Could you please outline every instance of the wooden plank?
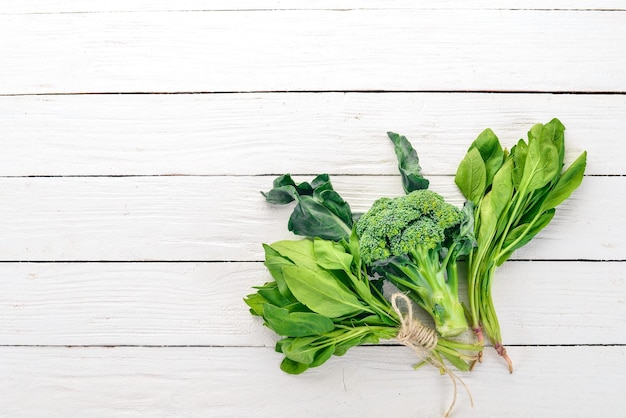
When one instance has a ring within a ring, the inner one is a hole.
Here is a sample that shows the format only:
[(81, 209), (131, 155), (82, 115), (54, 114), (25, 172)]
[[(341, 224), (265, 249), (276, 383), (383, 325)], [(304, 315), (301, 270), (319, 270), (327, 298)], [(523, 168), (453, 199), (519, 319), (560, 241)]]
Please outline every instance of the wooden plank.
[(623, 46), (626, 42), (626, 26), (621, 13), (542, 10), (284, 10), (280, 11), (202, 12), (71, 13), (0, 15), (0, 24), (4, 33), (0, 49), (5, 65), (0, 67), (0, 94), (127, 92), (312, 91), (346, 90), (511, 91), (626, 92)]
[(290, 94), (164, 95), (105, 95), (0, 97), (0, 128), (4, 161), (0, 168), (0, 175), (12, 176), (55, 175), (138, 175), (173, 174), (211, 175), (284, 173), (397, 174), (395, 155), (385, 133), (390, 130), (406, 135), (417, 149), (426, 175), (454, 174), (470, 143), (484, 128), (491, 127), (505, 146), (510, 147), (536, 123), (559, 117), (566, 126), (567, 160), (571, 161), (585, 149), (589, 152), (587, 174), (626, 174), (626, 163), (615, 155), (626, 154), (626, 142), (612, 140), (626, 130), (626, 95), (478, 94), (393, 93), (379, 94), (330, 93), (318, 94)]
[(343, 0), (339, 2), (332, 0), (309, 0), (305, 2), (286, 2), (282, 0), (264, 0), (262, 3), (254, 0), (213, 0), (209, 2), (201, 0), (179, 0), (174, 3), (164, 0), (110, 0), (106, 2), (87, 2), (79, 0), (49, 1), (33, 0), (6, 0), (3, 4), (1, 13), (5, 14), (10, 13), (16, 14), (31, 13), (81, 13), (167, 11), (177, 10), (183, 11), (230, 10), (336, 10), (367, 9), (408, 9), (412, 10), (445, 9), (506, 9), (542, 9), (559, 10), (568, 9), (579, 10), (583, 9), (590, 10), (624, 10), (624, 4), (618, 0), (587, 1), (575, 0), (525, 0), (522, 4), (518, 1), (504, 0), (476, 0), (460, 3), (453, 0), (441, 0), (435, 3), (418, 3), (408, 0), (388, 0), (383, 3), (373, 0)]
[[(262, 263), (0, 263), (0, 342), (6, 345), (132, 345), (274, 346), (277, 336), (251, 315), (241, 298), (253, 292), (252, 288), (272, 279)], [(501, 324), (505, 343), (509, 345), (610, 344), (626, 344), (626, 304), (625, 263), (567, 262), (508, 262), (498, 271), (494, 287), (494, 299)], [(459, 293), (465, 300), (466, 290), (463, 282)], [(421, 320), (430, 323), (425, 315), (420, 315)]]
[[(293, 237), (287, 230), (287, 221), (293, 207), (268, 205), (258, 191), (270, 189), (272, 177), (235, 177), (12, 178), (0, 178), (0, 193), (10, 205), (0, 206), (0, 260), (17, 261), (41, 260), (46, 261), (99, 260), (130, 261), (142, 260), (257, 261), (262, 259), (261, 243)], [(523, 259), (571, 259), (626, 260), (625, 220), (622, 214), (624, 204), (614, 192), (624, 187), (625, 177), (587, 177), (575, 194), (560, 207), (554, 220), (531, 244), (519, 250), (516, 257)], [(351, 205), (354, 212), (363, 212), (380, 196), (403, 195), (399, 177), (340, 176), (334, 178), (335, 187)], [(438, 191), (453, 204), (462, 205), (463, 199), (450, 176), (433, 177), (431, 189)]]
[[(286, 375), (278, 369), (279, 355), (268, 348), (85, 348), (1, 347), (0, 362), (5, 378), (0, 381), (2, 413), (12, 417), (113, 416), (135, 417), (206, 416), (234, 417), (409, 416), (440, 417), (451, 401), (453, 391), (449, 379), (433, 368), (425, 368), (415, 371), (410, 366), (415, 360), (414, 354), (404, 347), (363, 347), (352, 349), (345, 357), (331, 359), (327, 364), (298, 376)], [(517, 370), (511, 376), (492, 352), (487, 352), (484, 364), (463, 377), (476, 403), (472, 409), (465, 391), (459, 390), (454, 416), (473, 417), (521, 417), (588, 416), (621, 417), (626, 404), (623, 394), (623, 382), (626, 377), (625, 346), (597, 347), (510, 347), (510, 353), (516, 361)]]

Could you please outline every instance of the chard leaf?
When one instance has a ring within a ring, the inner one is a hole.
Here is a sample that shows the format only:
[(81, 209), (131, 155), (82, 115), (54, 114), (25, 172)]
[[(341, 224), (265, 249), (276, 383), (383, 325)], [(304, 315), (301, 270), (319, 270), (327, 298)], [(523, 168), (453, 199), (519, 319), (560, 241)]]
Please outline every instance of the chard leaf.
[(455, 178), (455, 182), (466, 199), (472, 201), (476, 206), (480, 202), (486, 187), (486, 168), (479, 151), (477, 148), (471, 148), (459, 165)]
[(581, 184), (586, 166), (586, 158), (587, 154), (585, 150), (570, 166), (560, 177), (558, 181), (548, 194), (542, 206), (543, 210), (554, 208), (560, 204), (569, 197), (574, 190)]
[(355, 294), (344, 285), (334, 275), (327, 271), (321, 269), (315, 271), (297, 266), (287, 266), (283, 268), (283, 275), (291, 291), (299, 301), (305, 305), (312, 311), (331, 318), (336, 318), (363, 312), (374, 313), (359, 301)]
[(504, 151), (500, 144), (499, 140), (493, 131), (489, 128), (484, 130), (470, 146), (470, 150), (475, 147), (480, 154), (485, 166), (486, 182), (486, 186), (490, 185), (496, 173), (500, 168), (503, 162), (504, 156)]
[(286, 309), (274, 306), (266, 303), (263, 307), (263, 317), (269, 327), (279, 335), (293, 337), (299, 337), (317, 335), (334, 330), (335, 325), (332, 320), (322, 315), (310, 312), (290, 312)]
[(427, 189), (429, 186), (429, 181), (422, 176), (417, 153), (406, 137), (392, 132), (388, 132), (389, 137), (393, 143), (398, 162), (398, 166), (401, 176), (404, 190), (407, 194), (416, 190)]

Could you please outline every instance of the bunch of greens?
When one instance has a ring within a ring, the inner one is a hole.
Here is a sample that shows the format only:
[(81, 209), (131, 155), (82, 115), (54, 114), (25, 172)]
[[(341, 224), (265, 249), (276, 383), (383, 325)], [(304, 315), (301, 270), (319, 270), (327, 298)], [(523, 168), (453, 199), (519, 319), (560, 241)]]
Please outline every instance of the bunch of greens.
[[(396, 337), (401, 327), (401, 319), (379, 288), (380, 282), (369, 280), (360, 256), (358, 239), (354, 233), (348, 239), (337, 242), (317, 237), (277, 242), (271, 245), (265, 245), (265, 263), (274, 280), (256, 289), (256, 293), (247, 296), (245, 302), (249, 305), (252, 314), (261, 316), (268, 327), (284, 338), (277, 342), (276, 351), (285, 355), (280, 368), (288, 373), (298, 374), (324, 363), (333, 355), (342, 356), (350, 348), (357, 345), (374, 343)], [(430, 353), (436, 365), (441, 365), (443, 356), (461, 370), (467, 371), (476, 357), (460, 350), (479, 350), (478, 346), (439, 339)]]
[[(448, 338), (459, 334), (468, 328), (457, 294), (457, 258), (473, 244), (473, 229), (466, 213), (444, 202), (442, 197), (425, 189), (430, 183), (422, 177), (417, 154), (405, 137), (389, 133), (395, 148), (406, 196), (403, 205), (397, 200), (397, 211), (381, 222), (389, 222), (388, 235), (379, 237), (387, 245), (393, 242), (394, 251), (382, 256), (373, 249), (375, 224), (372, 211), (365, 214), (358, 228), (349, 204), (335, 191), (327, 174), (321, 174), (309, 182), (296, 183), (288, 173), (276, 178), (270, 191), (263, 194), (268, 202), (278, 204), (296, 203), (288, 223), (288, 230), (306, 239), (265, 245), (266, 265), (274, 279), (245, 299), (254, 315), (263, 316), (265, 325), (284, 337), (275, 348), (286, 356), (280, 368), (290, 373), (298, 373), (323, 363), (332, 355), (342, 355), (352, 346), (395, 338), (402, 328), (403, 320), (384, 296), (382, 290), (383, 279), (389, 279), (408, 292), (417, 303), (426, 308), (435, 320), (440, 335), (435, 346), (426, 354), (434, 365), (442, 367), (444, 357), (460, 370), (468, 372), (480, 346), (455, 341)], [(395, 237), (391, 236), (392, 218), (403, 211), (402, 225), (396, 223)], [(418, 225), (422, 225), (422, 243), (418, 236)], [(369, 275), (378, 274), (382, 277), (374, 281)], [(373, 205), (373, 210), (380, 209), (380, 201)], [(454, 280), (446, 281), (449, 273)]]
[(477, 245), (468, 256), (468, 292), (472, 326), (482, 344), (483, 331), (491, 340), (496, 350), (507, 362), (512, 373), (512, 364), (502, 343), (502, 337), (492, 298), (491, 288), (494, 271), (511, 256), (513, 252), (526, 244), (553, 219), (556, 207), (566, 199), (581, 184), (586, 164), (586, 151), (564, 171), (564, 126), (557, 118), (546, 124), (535, 124), (528, 133), (528, 143), (521, 139), (509, 152), (502, 148), (496, 135), (490, 129), (484, 130), (471, 145), (466, 155), (459, 166), (454, 180), (470, 205), (474, 207), (474, 230), (477, 240)]

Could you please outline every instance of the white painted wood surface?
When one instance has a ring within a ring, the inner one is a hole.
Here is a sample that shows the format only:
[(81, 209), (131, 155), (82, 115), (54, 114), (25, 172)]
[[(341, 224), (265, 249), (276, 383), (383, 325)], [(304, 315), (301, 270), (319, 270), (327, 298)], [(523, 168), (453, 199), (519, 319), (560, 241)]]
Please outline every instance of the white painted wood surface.
[(569, 162), (585, 148), (589, 153), (588, 173), (579, 191), (559, 209), (552, 225), (499, 270), (494, 290), (504, 338), (517, 369), (512, 376), (489, 350), (484, 363), (463, 377), (473, 393), (474, 409), (461, 391), (454, 417), (622, 417), (626, 404), (622, 389), (626, 380), (625, 182), (626, 82), (626, 12), (622, 1), (432, 2), (350, 0), (342, 2), (227, 1), (186, 2), (149, 1), (68, 2), (8, 1), (0, 5), (0, 328), (0, 411), (9, 417), (381, 416), (440, 417), (451, 398), (450, 381), (433, 370), (412, 371), (413, 355), (402, 346), (360, 347), (300, 376), (287, 376), (277, 368), (281, 357), (273, 351), (274, 335), (247, 312), (241, 298), (270, 277), (262, 265), (261, 243), (292, 237), (285, 229), (289, 208), (268, 206), (258, 192), (269, 188), (274, 175), (292, 171), (302, 180), (322, 171), (334, 174), (334, 184), (358, 212), (366, 209), (377, 196), (401, 194), (394, 155), (384, 133), (391, 129), (410, 137), (435, 188), (456, 204), (462, 203), (451, 177), (467, 146), (483, 128), (492, 127), (508, 147), (534, 124), (557, 116), (565, 123)]

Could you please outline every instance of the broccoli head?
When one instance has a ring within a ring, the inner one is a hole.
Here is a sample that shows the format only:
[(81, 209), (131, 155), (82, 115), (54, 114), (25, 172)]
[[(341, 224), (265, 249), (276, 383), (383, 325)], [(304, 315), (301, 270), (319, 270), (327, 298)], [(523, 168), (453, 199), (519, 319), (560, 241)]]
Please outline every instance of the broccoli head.
[(468, 253), (474, 244), (473, 229), (470, 210), (462, 210), (446, 202), (441, 195), (429, 190), (418, 190), (401, 197), (378, 199), (368, 211), (360, 217), (356, 225), (356, 231), (359, 237), (361, 258), (370, 270), (389, 280), (400, 289), (408, 292), (410, 297), (419, 305), (429, 312), (435, 321), (436, 328), (443, 337), (456, 336), (468, 328), (463, 308), (458, 299), (458, 278), (457, 261), (460, 256)]

